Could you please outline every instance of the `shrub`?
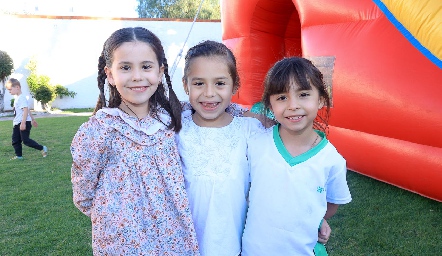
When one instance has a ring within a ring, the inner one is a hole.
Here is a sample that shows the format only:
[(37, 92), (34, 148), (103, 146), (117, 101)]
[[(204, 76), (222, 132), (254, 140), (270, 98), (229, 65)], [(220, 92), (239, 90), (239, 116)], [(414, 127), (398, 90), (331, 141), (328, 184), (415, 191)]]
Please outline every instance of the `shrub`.
[(39, 80), (39, 76), (34, 73), (31, 73), (27, 78), (26, 80), (31, 94), (33, 97), (35, 93), (38, 89), (40, 85)]
[(29, 63), (25, 67), (31, 71), (31, 72), (27, 79), (27, 81), (31, 94), (35, 100), (41, 102), (42, 106), (45, 108), (49, 107), (48, 103), (52, 102), (58, 95), (61, 99), (62, 97), (67, 96), (74, 98), (77, 92), (70, 91), (62, 85), (58, 85), (54, 86), (50, 83), (50, 78), (45, 75), (38, 75), (36, 71), (37, 67), (36, 60), (32, 58)]
[(51, 102), (55, 99), (56, 96), (54, 91), (52, 87), (48, 84), (41, 84), (37, 91), (34, 94), (34, 98), (38, 101), (40, 101), (42, 105), (45, 105)]
[(61, 85), (56, 85), (55, 88), (55, 92), (56, 96), (60, 97), (61, 100), (64, 96), (66, 96), (74, 98), (76, 94), (76, 92), (70, 91), (65, 87)]
[(32, 73), (28, 76), (27, 81), (32, 96), (36, 100), (42, 103), (42, 104), (46, 104), (54, 100), (56, 96), (55, 94), (55, 90), (54, 89), (50, 83), (50, 79), (48, 76), (42, 75), (38, 75), (34, 73)]

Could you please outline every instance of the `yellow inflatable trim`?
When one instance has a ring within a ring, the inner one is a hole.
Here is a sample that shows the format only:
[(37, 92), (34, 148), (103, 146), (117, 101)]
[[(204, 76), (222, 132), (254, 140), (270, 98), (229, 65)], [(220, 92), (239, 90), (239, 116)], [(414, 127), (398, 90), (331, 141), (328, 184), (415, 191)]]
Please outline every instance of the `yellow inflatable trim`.
[(442, 0), (382, 0), (383, 3), (401, 24), (425, 47), (435, 56), (442, 60)]

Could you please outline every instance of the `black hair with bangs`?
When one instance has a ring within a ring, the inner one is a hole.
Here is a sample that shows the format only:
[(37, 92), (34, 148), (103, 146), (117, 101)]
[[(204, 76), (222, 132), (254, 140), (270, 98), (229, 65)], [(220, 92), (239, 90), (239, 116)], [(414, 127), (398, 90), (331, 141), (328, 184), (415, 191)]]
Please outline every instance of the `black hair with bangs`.
[(272, 68), (268, 72), (264, 81), (264, 91), (262, 97), (262, 102), (266, 112), (270, 111), (271, 106), (270, 103), (270, 96), (277, 94), (288, 92), (290, 88), (290, 85), (294, 83), (298, 85), (300, 90), (311, 90), (313, 85), (318, 90), (319, 94), (323, 101), (325, 107), (326, 108), (318, 112), (318, 115), (314, 123), (314, 128), (322, 131), (327, 132), (329, 116), (330, 112), (331, 100), (323, 79), (323, 76), (319, 69), (309, 60), (301, 57), (288, 57), (276, 62)]

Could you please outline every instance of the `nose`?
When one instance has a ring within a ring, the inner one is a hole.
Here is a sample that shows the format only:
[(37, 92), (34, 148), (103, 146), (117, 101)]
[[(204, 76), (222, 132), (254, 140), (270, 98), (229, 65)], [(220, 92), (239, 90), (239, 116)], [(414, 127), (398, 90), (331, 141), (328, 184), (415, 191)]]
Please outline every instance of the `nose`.
[(295, 110), (300, 108), (298, 100), (296, 97), (289, 97), (288, 99), (289, 105), (289, 109), (291, 110)]
[(133, 73), (132, 80), (135, 82), (140, 81), (142, 80), (141, 71), (140, 69), (133, 69)]
[(206, 87), (205, 85), (204, 96), (209, 97), (214, 97), (215, 95), (215, 89), (213, 85), (207, 85)]

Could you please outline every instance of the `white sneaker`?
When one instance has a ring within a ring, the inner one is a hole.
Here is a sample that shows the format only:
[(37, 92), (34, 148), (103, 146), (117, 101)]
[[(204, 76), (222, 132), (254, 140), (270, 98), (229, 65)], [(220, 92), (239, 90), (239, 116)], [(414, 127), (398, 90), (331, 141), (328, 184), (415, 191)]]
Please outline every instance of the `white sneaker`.
[(46, 146), (43, 146), (43, 149), (41, 151), (42, 156), (44, 157), (48, 156), (47, 155), (48, 150)]

